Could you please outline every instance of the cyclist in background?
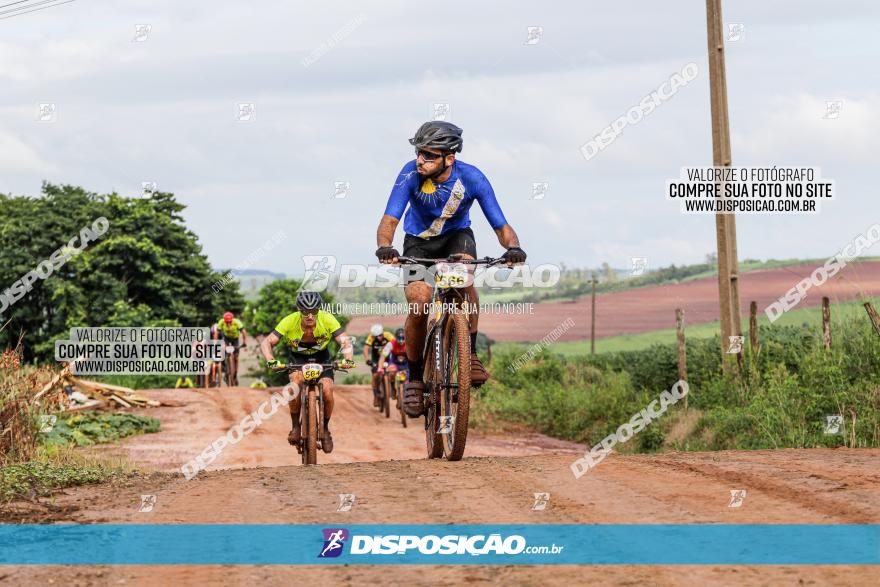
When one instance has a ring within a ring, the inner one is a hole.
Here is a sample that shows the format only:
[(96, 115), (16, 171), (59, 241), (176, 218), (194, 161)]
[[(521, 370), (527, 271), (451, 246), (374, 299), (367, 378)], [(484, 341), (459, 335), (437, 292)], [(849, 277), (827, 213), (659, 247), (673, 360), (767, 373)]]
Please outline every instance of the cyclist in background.
[(363, 354), (365, 363), (371, 367), (372, 378), (373, 406), (378, 408), (379, 404), (379, 389), (380, 375), (378, 371), (380, 356), (382, 349), (395, 337), (390, 332), (385, 330), (381, 324), (377, 323), (371, 326), (370, 332), (365, 340), (363, 348)]
[[(247, 346), (246, 339), (246, 331), (243, 324), (239, 319), (235, 318), (232, 312), (226, 311), (221, 319), (217, 322), (216, 327), (215, 340), (217, 340), (222, 336), (223, 341), (228, 345), (233, 345), (235, 348), (233, 358), (235, 377), (233, 385), (238, 386), (239, 348)], [(241, 344), (239, 344), (239, 337), (241, 337)]]
[[(408, 372), (409, 368), (406, 351), (405, 332), (403, 328), (399, 328), (395, 331), (394, 338), (388, 342), (382, 350), (379, 362), (379, 367), (377, 371), (381, 378), (387, 370), (389, 377), (395, 377), (398, 371)], [(397, 399), (394, 396), (390, 399)]]

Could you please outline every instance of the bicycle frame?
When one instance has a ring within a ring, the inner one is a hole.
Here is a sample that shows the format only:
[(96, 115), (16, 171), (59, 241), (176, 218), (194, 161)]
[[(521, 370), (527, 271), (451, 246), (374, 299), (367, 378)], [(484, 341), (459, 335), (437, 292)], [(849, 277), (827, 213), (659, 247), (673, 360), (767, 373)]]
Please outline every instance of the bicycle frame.
[[(299, 448), (302, 455), (303, 464), (316, 464), (316, 455), (311, 455), (308, 447), (310, 436), (313, 432), (307, 420), (308, 416), (309, 397), (311, 393), (316, 393), (316, 432), (315, 443), (324, 441), (324, 416), (325, 410), (324, 389), (322, 381), (325, 371), (334, 369), (342, 371), (347, 370), (339, 368), (335, 363), (317, 363), (322, 369), (321, 373), (316, 379), (303, 379), (303, 383), (300, 387), (299, 395), (300, 403), (299, 417), (301, 436)], [(277, 370), (282, 371), (293, 372), (302, 371), (303, 364), (292, 365), (288, 364)]]
[[(435, 280), (422, 352), (425, 388), (423, 397), (425, 408), (425, 427), (429, 458), (438, 458), (445, 454), (448, 461), (461, 459), (466, 441), (470, 386), (463, 390), (458, 389), (460, 383), (449, 380), (448, 366), (443, 363), (448, 360), (449, 348), (441, 342), (447, 330), (449, 321), (453, 316), (458, 325), (455, 331), (459, 337), (461, 329), (470, 330), (471, 301), (460, 277), (452, 273), (443, 278), (440, 274)], [(450, 399), (457, 404), (456, 410), (463, 410), (463, 416), (455, 426), (455, 441), (440, 440), (439, 434), (450, 434), (433, 430), (443, 410), (449, 408)], [(408, 257), (398, 257), (402, 263), (415, 264), (448, 262), (475, 265), (481, 264), (490, 266), (505, 262), (503, 258), (461, 259), (461, 255), (452, 255), (446, 259), (423, 259)], [(456, 352), (459, 359), (456, 370), (470, 369), (470, 349), (466, 348), (462, 354), (460, 348)], [(462, 317), (459, 311), (464, 306), (464, 327), (462, 327)], [(469, 374), (463, 379), (458, 375), (458, 381), (469, 381)], [(460, 339), (451, 344), (463, 344)], [(441, 407), (441, 401), (447, 402)]]

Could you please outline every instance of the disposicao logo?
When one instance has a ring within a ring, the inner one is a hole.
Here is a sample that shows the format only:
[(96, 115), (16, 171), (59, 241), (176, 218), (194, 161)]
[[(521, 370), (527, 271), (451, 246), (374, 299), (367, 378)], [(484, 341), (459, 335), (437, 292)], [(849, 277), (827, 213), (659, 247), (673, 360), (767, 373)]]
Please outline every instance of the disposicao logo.
[(344, 528), (327, 528), (322, 529), (324, 540), (322, 549), (318, 556), (320, 558), (332, 558), (340, 556), (342, 554), (345, 541), (349, 538), (349, 531)]

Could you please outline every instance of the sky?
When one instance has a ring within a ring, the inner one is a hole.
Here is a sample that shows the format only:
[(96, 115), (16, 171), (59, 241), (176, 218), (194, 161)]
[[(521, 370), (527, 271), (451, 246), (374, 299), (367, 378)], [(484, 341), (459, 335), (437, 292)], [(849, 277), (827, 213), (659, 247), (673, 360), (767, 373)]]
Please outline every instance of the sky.
[[(288, 236), (255, 266), (292, 275), (303, 273), (302, 255), (334, 255), (344, 263), (374, 263), (375, 231), (400, 168), (414, 156), (407, 140), (432, 115), (434, 104), (449, 104), (449, 120), (465, 129), (462, 159), (484, 171), (532, 263), (564, 262), (568, 267), (629, 266), (632, 257), (647, 257), (649, 267), (700, 262), (715, 249), (714, 215), (684, 215), (664, 195), (665, 181), (678, 177), (680, 167), (712, 164), (705, 5), (702, 0), (526, 2), (200, 2), (79, 0), (20, 15), (8, 0), (0, 2), (0, 193), (38, 196), (43, 181), (79, 185), (92, 192), (139, 196), (143, 182), (153, 182), (188, 206), (184, 215), (215, 268), (239, 265), (280, 229)], [(836, 197), (813, 216), (737, 216), (739, 259), (829, 257), (878, 219), (874, 155), (880, 148), (880, 94), (878, 76), (880, 6), (876, 2), (742, 1), (724, 3), (724, 24), (742, 24), (741, 38), (725, 43), (733, 165), (817, 167), (835, 183)], [(579, 147), (691, 61), (699, 66), (697, 77), (588, 161)], [(477, 205), (471, 215), (480, 255), (503, 252)], [(49, 122), (36, 120), (40, 103), (56, 105)], [(239, 121), (239, 104), (255, 104), (253, 120)], [(529, 27), (543, 27), (539, 41), (527, 44)], [(533, 198), (533, 183), (548, 183), (544, 198)], [(826, 101), (841, 101), (839, 115), (829, 118)], [(334, 197), (337, 181), (350, 185), (344, 198)], [(402, 244), (402, 224), (394, 243)]]

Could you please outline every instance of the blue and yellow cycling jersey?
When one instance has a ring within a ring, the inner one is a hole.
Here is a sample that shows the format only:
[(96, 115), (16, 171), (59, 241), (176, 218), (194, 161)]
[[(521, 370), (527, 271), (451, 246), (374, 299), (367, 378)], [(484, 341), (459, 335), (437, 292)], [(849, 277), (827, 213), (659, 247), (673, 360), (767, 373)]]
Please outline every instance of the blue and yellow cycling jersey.
[(493, 188), (483, 173), (476, 167), (457, 160), (453, 164), (451, 174), (446, 181), (439, 183), (420, 175), (414, 159), (404, 166), (390, 194), (385, 213), (398, 219), (403, 215), (405, 209), (409, 206), (404, 222), (404, 232), (423, 238), (429, 238), (470, 226), (469, 211), (474, 201), (478, 202), (492, 229), (499, 229), (507, 223), (498, 203)]
[(302, 354), (314, 354), (326, 348), (332, 339), (345, 331), (337, 320), (332, 314), (319, 309), (316, 319), (316, 323), (313, 334), (316, 342), (302, 342), (303, 331), (301, 323), (301, 313), (297, 311), (283, 318), (278, 324), (273, 331), (288, 347), (292, 352)]

